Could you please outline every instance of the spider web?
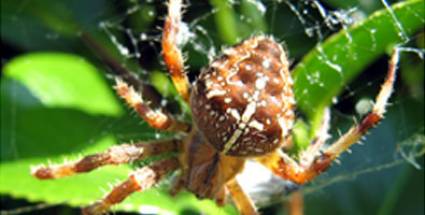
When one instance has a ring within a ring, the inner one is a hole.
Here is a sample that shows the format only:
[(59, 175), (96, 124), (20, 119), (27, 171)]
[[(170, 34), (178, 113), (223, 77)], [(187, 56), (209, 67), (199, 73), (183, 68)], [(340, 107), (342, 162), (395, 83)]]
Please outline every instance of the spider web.
[[(200, 1), (186, 2), (186, 11), (184, 15), (184, 24), (179, 28), (182, 32), (180, 44), (184, 51), (190, 79), (194, 80), (202, 67), (206, 65), (219, 55), (226, 42), (239, 42), (252, 35), (267, 34), (282, 42), (288, 52), (293, 68), (309, 50), (315, 49), (319, 50), (321, 60), (344, 77), (337, 59), (331, 59), (322, 51), (322, 45), (329, 36), (338, 31), (343, 31), (348, 41), (352, 43), (353, 37), (348, 29), (364, 20), (371, 12), (380, 9), (386, 9), (391, 15), (391, 22), (402, 40), (401, 46), (402, 56), (400, 67), (403, 71), (412, 63), (423, 63), (424, 51), (414, 43), (422, 35), (409, 36), (390, 7), (390, 2), (384, 0), (340, 5), (331, 1), (304, 0), (300, 1), (283, 0), (271, 1), (248, 0), (244, 1), (232, 0), (223, 4), (232, 11), (238, 25), (239, 33), (233, 38), (227, 38), (220, 34), (220, 26), (215, 26), (215, 20), (221, 13), (219, 1), (211, 1), (211, 5)], [(340, 212), (355, 214), (364, 213), (360, 207), (354, 204), (361, 204), (358, 195), (366, 195), (374, 202), (366, 205), (381, 213), (383, 203), (391, 202), (391, 193), (402, 195), (400, 189), (407, 186), (405, 177), (418, 177), (422, 174), (423, 158), (425, 141), (423, 119), (423, 78), (421, 83), (408, 82), (404, 74), (399, 74), (402, 80), (398, 82), (385, 119), (378, 127), (370, 132), (360, 146), (356, 145), (352, 147), (352, 153), (344, 153), (338, 163), (312, 183), (301, 189), (305, 196), (305, 206), (307, 214), (318, 214), (317, 211)], [(148, 83), (153, 71), (165, 71), (160, 56), (161, 21), (167, 9), (164, 4), (149, 0), (143, 1), (113, 2), (117, 10), (111, 16), (110, 11), (100, 11), (95, 16), (98, 31), (105, 36), (122, 58), (122, 63), (129, 67)], [(370, 110), (375, 96), (386, 72), (387, 58), (384, 57), (371, 65), (349, 84), (344, 86), (343, 91), (333, 99), (331, 106), (332, 117), (329, 142), (335, 140), (354, 123)], [(268, 206), (287, 200), (290, 193), (297, 189), (293, 184), (279, 180), (257, 165), (250, 162), (244, 173), (238, 178), (259, 205)], [(160, 103), (165, 106), (171, 104), (176, 106), (177, 96), (171, 93)], [(319, 86), (323, 84), (315, 72), (308, 76), (308, 81)], [(133, 133), (127, 133), (117, 138), (122, 140), (137, 139), (140, 135)], [(49, 32), (44, 34), (46, 40), (56, 41), (59, 35)], [(106, 129), (127, 122), (105, 121)], [(156, 132), (150, 137), (163, 139), (166, 135)], [(144, 17), (145, 24), (136, 23), (135, 17)], [(31, 208), (24, 208), (16, 213), (31, 212)], [(26, 29), (22, 29), (21, 34), (29, 39)], [(399, 188), (392, 188), (394, 183), (401, 184)], [(369, 29), (373, 39), (375, 29)], [(7, 58), (2, 57), (2, 64), (7, 63)], [(142, 67), (134, 70), (134, 65)], [(165, 88), (165, 93), (173, 90)], [(299, 117), (305, 117), (301, 112)], [(422, 117), (418, 119), (417, 112)], [(361, 47), (365, 49), (375, 47)], [(129, 115), (134, 118), (134, 114)]]

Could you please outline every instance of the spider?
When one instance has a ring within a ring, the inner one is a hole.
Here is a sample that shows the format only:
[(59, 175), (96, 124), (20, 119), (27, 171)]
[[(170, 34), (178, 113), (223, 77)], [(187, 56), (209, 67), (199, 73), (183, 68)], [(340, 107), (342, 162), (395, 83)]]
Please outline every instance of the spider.
[[(225, 50), (223, 54), (202, 70), (198, 78), (191, 87), (184, 70), (184, 61), (178, 45), (179, 28), (182, 14), (182, 0), (168, 0), (168, 15), (164, 23), (162, 39), (163, 58), (179, 95), (190, 105), (193, 120), (191, 124), (179, 121), (165, 109), (154, 109), (134, 87), (134, 78), (129, 76), (116, 79), (115, 89), (120, 97), (152, 127), (159, 130), (183, 133), (183, 137), (152, 142), (139, 142), (135, 144), (123, 144), (112, 147), (104, 152), (87, 156), (78, 161), (60, 165), (41, 166), (33, 169), (32, 174), (39, 179), (54, 179), (90, 171), (103, 166), (123, 164), (174, 151), (177, 156), (160, 160), (150, 165), (137, 169), (123, 182), (114, 187), (104, 198), (82, 209), (83, 214), (102, 214), (107, 212), (112, 206), (121, 202), (134, 192), (149, 189), (170, 173), (179, 170), (179, 175), (172, 185), (171, 190), (172, 195), (185, 188), (201, 199), (207, 198), (215, 200), (219, 204), (223, 204), (228, 193), (240, 213), (245, 215), (258, 214), (257, 209), (250, 198), (243, 190), (235, 176), (242, 171), (248, 159), (256, 161), (268, 168), (276, 176), (300, 185), (307, 183), (326, 170), (337, 157), (360, 139), (365, 133), (382, 119), (388, 99), (392, 93), (398, 59), (398, 51), (394, 52), (390, 60), (387, 75), (371, 112), (328, 147), (324, 147), (327, 135), (329, 113), (326, 111), (319, 134), (296, 161), (281, 150), (291, 144), (291, 132), (295, 118), (294, 110), (296, 105), (292, 88), (293, 82), (291, 78), (287, 57), (281, 45), (268, 36), (255, 36)], [(119, 65), (114, 65), (115, 69), (119, 70)]]

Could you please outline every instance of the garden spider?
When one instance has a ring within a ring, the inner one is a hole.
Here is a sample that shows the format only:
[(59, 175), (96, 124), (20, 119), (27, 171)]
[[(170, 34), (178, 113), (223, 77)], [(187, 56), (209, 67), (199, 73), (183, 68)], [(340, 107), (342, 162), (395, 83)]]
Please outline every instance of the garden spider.
[(165, 109), (154, 110), (133, 87), (129, 77), (117, 78), (115, 89), (120, 97), (132, 108), (151, 126), (159, 130), (185, 133), (181, 139), (162, 140), (150, 143), (123, 144), (111, 148), (105, 152), (87, 156), (76, 162), (65, 164), (36, 167), (31, 174), (40, 179), (54, 179), (90, 171), (105, 165), (123, 164), (168, 152), (177, 152), (178, 156), (161, 160), (134, 171), (127, 180), (116, 186), (102, 199), (83, 209), (83, 214), (101, 214), (107, 212), (111, 206), (119, 203), (134, 192), (150, 188), (171, 172), (181, 169), (180, 174), (170, 190), (173, 194), (184, 188), (193, 193), (200, 199), (206, 198), (214, 200), (222, 205), (228, 192), (242, 215), (259, 214), (253, 202), (240, 186), (235, 177), (242, 170), (247, 159), (255, 160), (269, 169), (277, 176), (298, 184), (305, 184), (327, 169), (338, 156), (361, 138), (365, 133), (382, 119), (387, 102), (392, 92), (398, 58), (398, 51), (394, 52), (389, 63), (388, 73), (371, 112), (365, 116), (359, 124), (354, 126), (327, 148), (323, 147), (326, 139), (329, 117), (324, 117), (320, 133), (296, 161), (283, 152), (281, 148), (291, 144), (291, 131), (295, 118), (294, 109), (296, 104), (292, 90), (292, 81), (288, 66), (286, 54), (280, 45), (270, 37), (260, 36), (253, 37), (224, 51), (224, 54), (204, 69), (191, 88), (185, 73), (183, 57), (177, 43), (181, 18), (182, 0), (170, 0), (168, 6), (168, 15), (165, 21), (162, 39), (163, 57), (177, 91), (186, 102), (190, 104), (193, 117), (192, 125), (177, 120)]

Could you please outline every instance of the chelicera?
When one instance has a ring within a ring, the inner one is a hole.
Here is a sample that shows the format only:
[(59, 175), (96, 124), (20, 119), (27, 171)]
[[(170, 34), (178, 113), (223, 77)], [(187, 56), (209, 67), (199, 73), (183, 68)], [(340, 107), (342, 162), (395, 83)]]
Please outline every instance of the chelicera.
[[(242, 171), (245, 163), (248, 159), (255, 160), (269, 169), (274, 175), (298, 184), (307, 183), (326, 170), (338, 156), (361, 138), (365, 133), (382, 119), (387, 102), (392, 92), (398, 58), (397, 50), (392, 56), (387, 76), (377, 97), (372, 111), (337, 140), (325, 148), (329, 118), (327, 111), (319, 135), (301, 155), (298, 160), (292, 159), (281, 149), (291, 144), (291, 132), (295, 118), (294, 111), (296, 104), (292, 90), (293, 85), (286, 54), (281, 45), (270, 37), (262, 36), (255, 36), (225, 50), (223, 54), (202, 70), (198, 78), (191, 87), (185, 74), (183, 57), (177, 43), (181, 18), (182, 0), (170, 0), (168, 6), (168, 15), (165, 21), (162, 40), (163, 57), (178, 92), (191, 108), (194, 123), (180, 122), (165, 109), (154, 109), (143, 99), (144, 94), (135, 89), (136, 80), (129, 76), (117, 78), (115, 89), (120, 97), (144, 119), (148, 124), (156, 129), (184, 133), (183, 138), (114, 146), (105, 152), (87, 156), (78, 161), (64, 164), (38, 167), (33, 170), (33, 175), (40, 179), (54, 179), (90, 171), (105, 165), (117, 165), (168, 152), (176, 152), (178, 156), (162, 160), (134, 171), (127, 180), (114, 187), (111, 192), (102, 199), (82, 209), (84, 214), (104, 214), (114, 205), (119, 203), (134, 192), (149, 189), (169, 173), (178, 170), (180, 174), (171, 188), (171, 192), (175, 193), (182, 189), (192, 192), (199, 198), (210, 198), (222, 205), (229, 193), (233, 201), (241, 214), (258, 214), (257, 210), (251, 199), (243, 190), (234, 176)], [(108, 62), (108, 57), (104, 54), (100, 56)], [(115, 69), (120, 70), (119, 66), (111, 65)]]

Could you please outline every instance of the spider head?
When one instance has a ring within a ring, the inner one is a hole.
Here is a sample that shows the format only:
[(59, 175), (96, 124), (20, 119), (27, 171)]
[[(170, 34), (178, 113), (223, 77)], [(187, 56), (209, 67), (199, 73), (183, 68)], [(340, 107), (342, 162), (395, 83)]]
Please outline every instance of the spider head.
[(272, 151), (284, 144), (284, 139), (288, 136), (293, 125), (295, 101), (292, 90), (292, 80), (289, 73), (286, 55), (281, 46), (271, 38), (265, 37), (254, 37), (224, 51), (223, 55), (211, 63), (209, 67), (202, 70), (198, 79), (195, 83), (191, 95), (191, 106), (195, 124), (206, 139), (212, 145), (220, 152), (226, 155), (237, 156), (259, 156)]

